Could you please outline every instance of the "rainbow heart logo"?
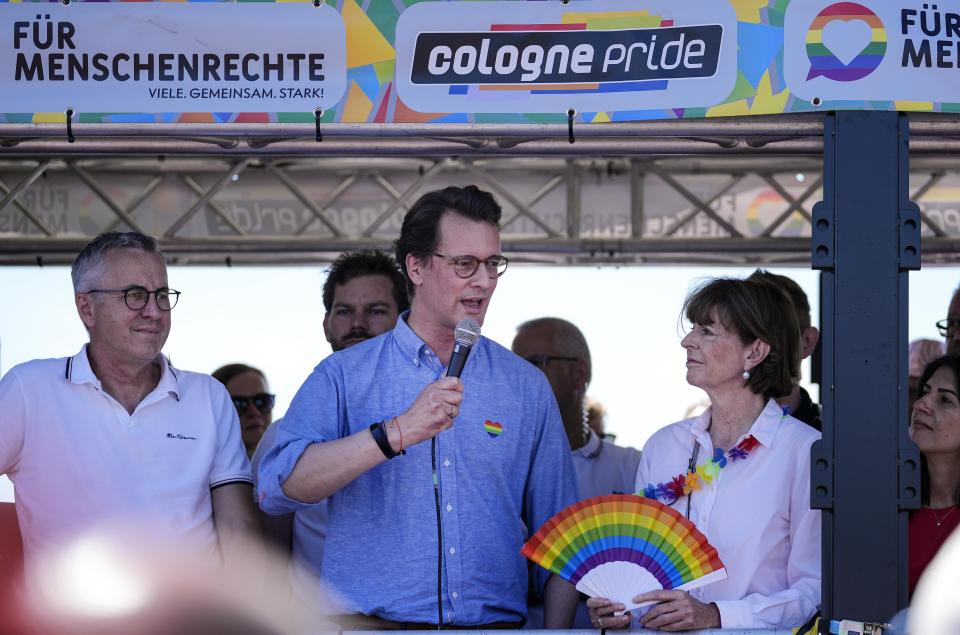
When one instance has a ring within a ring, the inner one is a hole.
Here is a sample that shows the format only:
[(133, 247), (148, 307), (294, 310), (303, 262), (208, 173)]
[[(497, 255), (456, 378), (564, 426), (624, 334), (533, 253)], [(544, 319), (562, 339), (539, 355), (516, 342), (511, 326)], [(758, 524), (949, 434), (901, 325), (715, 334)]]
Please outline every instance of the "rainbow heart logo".
[(490, 420), (486, 420), (484, 423), (484, 429), (491, 438), (495, 438), (501, 435), (503, 431), (503, 427), (501, 423), (497, 422), (494, 422)]
[(847, 82), (862, 79), (877, 69), (882, 61), (887, 49), (887, 36), (884, 25), (880, 19), (871, 9), (854, 2), (837, 2), (823, 9), (813, 20), (808, 30), (806, 41), (807, 55), (811, 65), (807, 80), (820, 76), (836, 81)]

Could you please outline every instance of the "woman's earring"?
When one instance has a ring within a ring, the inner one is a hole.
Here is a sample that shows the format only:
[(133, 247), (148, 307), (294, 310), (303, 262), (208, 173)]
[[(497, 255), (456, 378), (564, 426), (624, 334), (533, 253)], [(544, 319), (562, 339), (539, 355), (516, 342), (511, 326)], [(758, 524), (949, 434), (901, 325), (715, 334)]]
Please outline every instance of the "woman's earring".
[(749, 370), (744, 370), (742, 374), (742, 377), (744, 381), (745, 381), (749, 380), (750, 376), (750, 374)]

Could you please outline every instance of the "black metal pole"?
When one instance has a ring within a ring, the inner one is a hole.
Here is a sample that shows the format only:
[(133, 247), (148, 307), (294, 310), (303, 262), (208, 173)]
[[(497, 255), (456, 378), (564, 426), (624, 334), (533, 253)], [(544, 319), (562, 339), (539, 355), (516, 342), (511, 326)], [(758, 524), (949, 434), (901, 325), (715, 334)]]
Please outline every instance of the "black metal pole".
[(907, 510), (919, 506), (919, 464), (917, 451), (907, 438), (907, 329), (908, 271), (920, 266), (919, 211), (909, 200), (908, 124), (906, 115), (886, 112), (841, 112), (825, 115), (824, 200), (815, 206), (812, 251), (813, 268), (822, 270), (823, 438), (812, 450), (812, 505), (823, 510), (823, 611), (826, 624), (832, 619), (884, 622), (907, 604)]

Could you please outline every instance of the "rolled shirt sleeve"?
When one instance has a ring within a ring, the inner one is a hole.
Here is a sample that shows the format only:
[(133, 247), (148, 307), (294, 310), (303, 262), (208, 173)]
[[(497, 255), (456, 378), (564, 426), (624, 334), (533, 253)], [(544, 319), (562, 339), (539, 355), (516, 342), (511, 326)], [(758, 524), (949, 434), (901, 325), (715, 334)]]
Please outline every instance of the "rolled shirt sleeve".
[(338, 384), (333, 380), (334, 369), (328, 359), (317, 366), (298, 391), (284, 417), (277, 423), (275, 443), (265, 452), (258, 467), (257, 480), (259, 502), (262, 509), (269, 514), (276, 515), (294, 512), (312, 507), (313, 503), (298, 501), (287, 496), (281, 487), (290, 475), (303, 452), (313, 443), (320, 443), (339, 438), (339, 422), (345, 413), (341, 412)]

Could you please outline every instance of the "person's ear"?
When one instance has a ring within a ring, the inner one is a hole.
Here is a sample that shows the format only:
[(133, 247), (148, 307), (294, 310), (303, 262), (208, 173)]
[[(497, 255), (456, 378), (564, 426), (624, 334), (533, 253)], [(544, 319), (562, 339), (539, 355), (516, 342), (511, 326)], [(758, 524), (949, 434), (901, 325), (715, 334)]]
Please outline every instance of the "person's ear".
[(408, 277), (413, 285), (417, 288), (423, 284), (424, 276), (424, 270), (427, 266), (426, 259), (422, 260), (411, 254), (407, 254), (405, 262)]
[(819, 340), (819, 330), (815, 327), (809, 326), (801, 330), (801, 359), (805, 359), (811, 355), (815, 349)]
[(761, 364), (768, 355), (770, 351), (770, 345), (763, 340), (757, 339), (747, 348), (747, 352), (744, 370), (751, 370)]
[(92, 295), (85, 293), (78, 293), (75, 297), (75, 301), (78, 313), (88, 331), (95, 325), (95, 313)]

